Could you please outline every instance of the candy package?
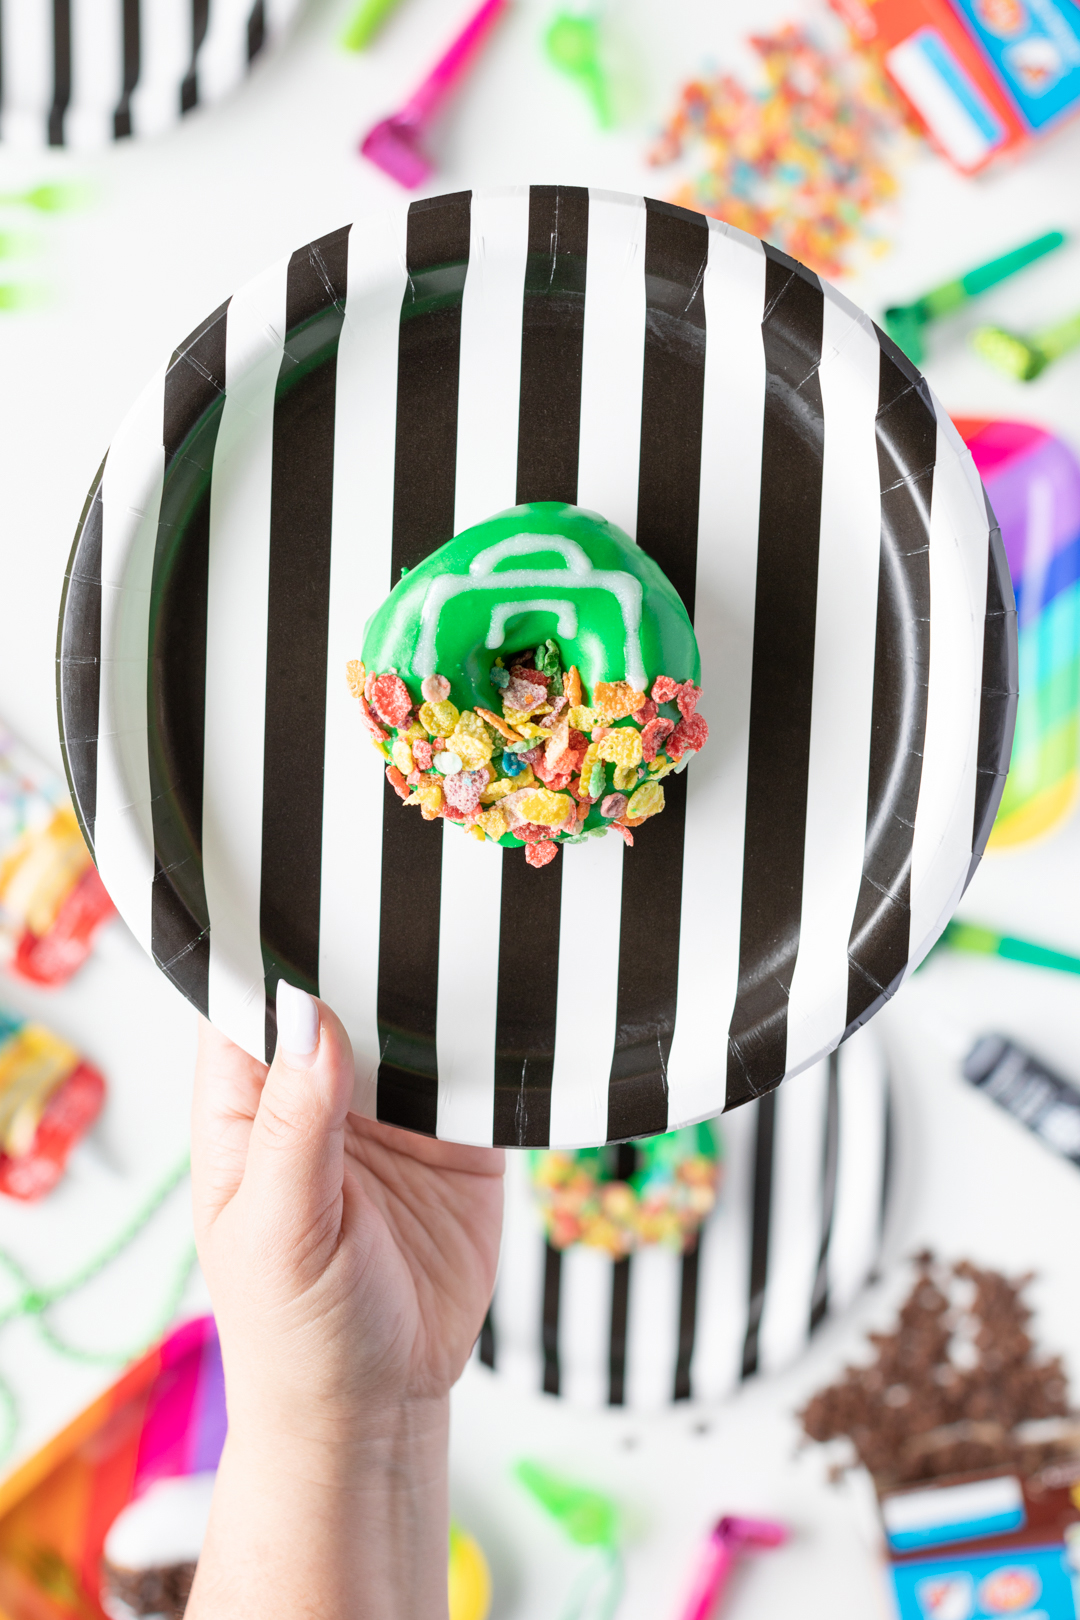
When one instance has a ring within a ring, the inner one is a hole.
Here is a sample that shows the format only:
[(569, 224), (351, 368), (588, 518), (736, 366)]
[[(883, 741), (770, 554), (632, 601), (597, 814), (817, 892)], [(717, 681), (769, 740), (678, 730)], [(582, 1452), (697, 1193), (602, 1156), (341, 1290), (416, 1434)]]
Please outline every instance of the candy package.
[(974, 172), (1004, 151), (1021, 150), (1056, 126), (1080, 107), (1080, 10), (1073, 0), (832, 0), (835, 7), (878, 55), (944, 155), (963, 173)]
[(86, 959), (97, 929), (115, 913), (90, 856), (68, 796), (60, 781), (0, 722), (0, 961), (10, 972), (38, 984), (54, 986), (65, 982)]
[(70, 1151), (98, 1116), (105, 1098), (105, 1083), (98, 1070), (84, 1060), (75, 1049), (40, 1025), (25, 1022), (0, 1010), (0, 1193), (29, 1202), (49, 1192), (61, 1178)]

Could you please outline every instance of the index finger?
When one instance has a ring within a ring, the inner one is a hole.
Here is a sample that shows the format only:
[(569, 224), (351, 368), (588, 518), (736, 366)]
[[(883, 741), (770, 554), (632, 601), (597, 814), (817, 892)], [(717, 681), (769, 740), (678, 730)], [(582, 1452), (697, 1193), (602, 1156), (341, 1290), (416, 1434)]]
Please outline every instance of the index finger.
[(268, 1068), (222, 1034), (204, 1018), (200, 1019), (192, 1114), (192, 1180), (197, 1214), (210, 1224), (236, 1193), (243, 1176), (250, 1135)]

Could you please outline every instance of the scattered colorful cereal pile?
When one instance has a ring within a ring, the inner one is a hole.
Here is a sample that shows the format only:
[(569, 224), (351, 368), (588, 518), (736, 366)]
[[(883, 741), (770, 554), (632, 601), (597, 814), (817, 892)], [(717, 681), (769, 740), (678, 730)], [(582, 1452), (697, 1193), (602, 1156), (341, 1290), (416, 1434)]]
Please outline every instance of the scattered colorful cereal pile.
[(578, 842), (614, 828), (632, 846), (634, 828), (664, 809), (663, 777), (685, 765), (707, 740), (709, 726), (696, 711), (700, 687), (658, 676), (649, 696), (624, 681), (598, 682), (587, 705), (576, 666), (564, 671), (558, 645), (549, 639), (534, 651), (515, 654), (508, 669), (500, 658), (491, 670), (493, 708), (460, 711), (449, 699), (450, 680), (438, 673), (420, 683), (420, 705), (397, 672), (370, 674), (359, 660), (348, 664), (348, 679), (376, 748), (389, 762), (386, 777), (405, 804), (419, 806), (426, 820), (444, 817), (464, 825), (476, 839), (525, 845), (528, 864), (540, 868), (555, 858), (558, 842)]
[(1023, 1424), (1067, 1416), (1067, 1382), (1060, 1357), (1038, 1359), (1027, 1329), (1032, 1313), (1021, 1297), (1031, 1277), (1014, 1280), (966, 1261), (947, 1266), (935, 1264), (932, 1254), (916, 1256), (917, 1279), (893, 1333), (869, 1335), (878, 1356), (869, 1366), (848, 1368), (839, 1382), (817, 1393), (800, 1415), (806, 1434), (819, 1442), (848, 1437), (859, 1460), (881, 1488), (1007, 1464), (1025, 1474), (1042, 1466), (1062, 1449), (1072, 1450), (1071, 1437), (1024, 1433)]
[(866, 216), (895, 194), (894, 155), (906, 116), (873, 58), (850, 45), (834, 49), (817, 42), (807, 28), (789, 24), (772, 35), (752, 36), (750, 42), (762, 61), (768, 87), (752, 91), (729, 73), (691, 81), (683, 88), (678, 105), (649, 159), (657, 165), (703, 150), (705, 170), (680, 188), (672, 200), (716, 217), (778, 245), (817, 272), (831, 276), (843, 273), (847, 249), (858, 239), (874, 236)]
[(719, 1149), (712, 1127), (707, 1122), (633, 1144), (576, 1151), (535, 1152), (531, 1156), (532, 1182), (549, 1244), (560, 1250), (578, 1242), (621, 1259), (643, 1245), (660, 1244), (682, 1253), (692, 1246), (700, 1226), (715, 1206), (720, 1178)]

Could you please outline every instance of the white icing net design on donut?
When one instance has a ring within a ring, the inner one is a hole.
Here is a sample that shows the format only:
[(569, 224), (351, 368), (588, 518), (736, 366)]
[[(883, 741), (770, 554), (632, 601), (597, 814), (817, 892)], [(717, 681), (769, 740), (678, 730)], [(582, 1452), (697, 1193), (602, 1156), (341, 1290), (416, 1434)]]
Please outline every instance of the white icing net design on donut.
[[(619, 604), (625, 633), (624, 648), (625, 678), (637, 690), (645, 691), (647, 681), (641, 645), (642, 583), (627, 571), (595, 569), (584, 549), (576, 542), (560, 536), (536, 534), (518, 534), (486, 548), (472, 559), (468, 575), (440, 575), (429, 585), (421, 612), (421, 633), (413, 672), (423, 677), (437, 672), (436, 645), (441, 611), (453, 597), (468, 592), (550, 588), (556, 576), (561, 590), (601, 590), (613, 595)], [(573, 637), (577, 631), (577, 614), (572, 600), (546, 596), (493, 605), (485, 644), (490, 650), (502, 645), (508, 620), (529, 611), (546, 611), (558, 615), (558, 634)], [(566, 561), (564, 570), (530, 568), (494, 572), (498, 564), (507, 558), (540, 552), (556, 552)]]

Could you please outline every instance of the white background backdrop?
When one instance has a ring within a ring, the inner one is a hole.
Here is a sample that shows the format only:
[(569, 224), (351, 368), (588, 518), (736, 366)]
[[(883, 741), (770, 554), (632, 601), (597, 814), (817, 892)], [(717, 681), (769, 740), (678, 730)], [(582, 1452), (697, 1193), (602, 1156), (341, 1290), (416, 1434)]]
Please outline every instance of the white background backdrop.
[[(195, 115), (169, 137), (88, 157), (0, 150), (0, 191), (53, 176), (84, 179), (91, 193), (84, 210), (55, 219), (9, 220), (34, 240), (1, 278), (41, 288), (40, 307), (0, 319), (0, 714), (56, 763), (53, 660), (62, 571), (85, 491), (122, 413), (174, 344), (233, 289), (280, 255), (401, 192), (354, 154), (359, 135), (400, 102), (470, 10), (469, 0), (406, 0), (371, 52), (354, 58), (334, 43), (350, 5), (315, 0), (292, 38), (229, 103)], [(631, 1534), (625, 1620), (675, 1618), (696, 1544), (720, 1512), (756, 1513), (790, 1520), (793, 1544), (744, 1568), (731, 1593), (731, 1620), (870, 1620), (889, 1612), (867, 1486), (827, 1486), (823, 1458), (798, 1446), (793, 1410), (858, 1351), (865, 1326), (886, 1322), (907, 1278), (894, 1268), (853, 1320), (830, 1327), (801, 1366), (715, 1411), (679, 1410), (646, 1422), (615, 1413), (584, 1418), (551, 1401), (513, 1399), (483, 1372), (470, 1370), (455, 1398), (452, 1468), (456, 1511), (484, 1542), (495, 1572), (495, 1620), (536, 1620), (557, 1614), (582, 1560), (508, 1479), (511, 1462), (527, 1453), (610, 1490), (625, 1503)], [(1038, 1331), (1080, 1378), (1080, 1285), (1074, 1258), (1080, 1215), (1080, 1172), (1054, 1158), (958, 1079), (957, 1061), (975, 1036), (993, 1027), (1012, 1033), (1080, 1081), (1080, 981), (999, 962), (936, 958), (881, 1018), (901, 1090), (906, 1169), (894, 1237), (900, 1253), (930, 1242), (940, 1253), (1037, 1273)], [(485, 184), (557, 181), (667, 194), (674, 176), (648, 168), (643, 155), (681, 83), (709, 63), (741, 61), (740, 36), (803, 12), (805, 0), (613, 0), (613, 16), (636, 62), (638, 113), (615, 134), (597, 134), (583, 96), (546, 66), (539, 43), (554, 0), (516, 0), (432, 143), (440, 164), (432, 192)], [(185, 1150), (195, 1019), (116, 925), (87, 969), (61, 995), (40, 995), (4, 978), (0, 1002), (42, 1018), (81, 1046), (108, 1074), (111, 1106), (62, 1188), (40, 1208), (0, 1204), (0, 1249), (20, 1260), (38, 1285), (56, 1284), (104, 1246)], [(882, 222), (893, 248), (844, 284), (873, 315), (1049, 227), (1080, 228), (1080, 125), (1021, 163), (966, 182), (928, 153), (905, 166), (900, 200)], [(85, 1349), (133, 1348), (154, 1321), (191, 1238), (183, 1187), (124, 1259), (52, 1314), (54, 1328)], [(1035, 849), (987, 859), (964, 902), (963, 915), (1080, 953), (1080, 825)], [(1080, 444), (1080, 355), (1024, 389), (989, 371), (966, 350), (967, 314), (933, 337), (927, 374), (952, 412), (1029, 416)], [(0, 1330), (0, 1372), (19, 1393), (18, 1456), (26, 1456), (103, 1385), (105, 1371), (59, 1358), (26, 1321)], [(1080, 246), (1067, 249), (983, 301), (977, 316), (1021, 328), (1073, 312), (1080, 283)], [(184, 1306), (203, 1309), (206, 1297), (196, 1276)], [(0, 1314), (11, 1294), (0, 1277)]]

